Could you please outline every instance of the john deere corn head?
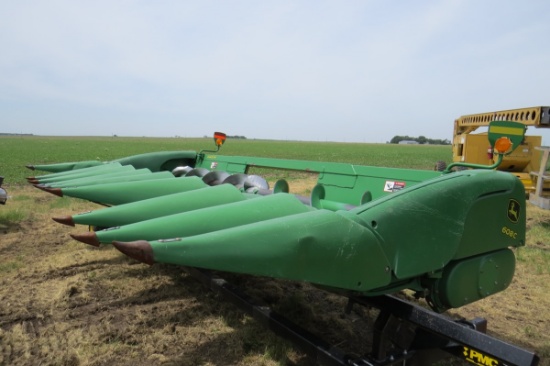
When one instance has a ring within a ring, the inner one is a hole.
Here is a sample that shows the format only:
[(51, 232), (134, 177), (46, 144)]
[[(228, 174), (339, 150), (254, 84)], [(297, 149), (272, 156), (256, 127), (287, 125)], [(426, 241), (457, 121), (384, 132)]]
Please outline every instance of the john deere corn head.
[[(514, 248), (525, 245), (526, 217), (525, 188), (515, 176), (494, 170), (504, 155), (511, 153), (522, 140), (524, 127), (518, 123), (498, 121), (490, 125), (489, 140), (499, 158), (494, 166), (454, 163), (444, 172), (368, 167), (347, 164), (217, 155), (225, 139), (225, 134), (215, 132), (216, 151), (194, 151), (161, 152), (138, 155), (107, 162), (91, 161), (27, 166), (51, 173), (27, 179), (39, 189), (61, 196), (76, 197), (108, 206), (99, 210), (53, 219), (67, 225), (87, 225), (94, 229), (84, 234), (72, 234), (74, 239), (96, 246), (110, 244), (126, 255), (147, 264), (168, 263), (183, 266), (221, 292), (232, 292), (229, 296), (260, 317), (268, 317), (270, 325), (315, 353), (320, 363), (377, 365), (402, 363), (429, 348), (443, 349), (478, 365), (522, 364), (534, 365), (539, 361), (536, 355), (488, 336), (482, 332), (483, 322), (457, 323), (437, 313), (471, 303), (506, 289), (512, 281), (515, 267)], [(306, 332), (297, 331), (292, 324), (264, 311), (223, 283), (212, 279), (210, 270), (306, 282), (349, 298), (350, 304), (368, 304), (382, 309), (374, 328), (375, 340), (372, 353), (354, 362)], [(250, 167), (274, 168), (317, 173), (318, 179), (309, 197), (293, 194), (288, 182), (278, 179), (271, 188), (262, 177), (248, 174)], [(404, 289), (412, 290), (420, 298), (425, 298), (433, 311), (391, 296)], [(406, 338), (394, 319), (414, 326), (415, 331)], [(461, 165), (471, 168), (451, 173), (452, 165)]]

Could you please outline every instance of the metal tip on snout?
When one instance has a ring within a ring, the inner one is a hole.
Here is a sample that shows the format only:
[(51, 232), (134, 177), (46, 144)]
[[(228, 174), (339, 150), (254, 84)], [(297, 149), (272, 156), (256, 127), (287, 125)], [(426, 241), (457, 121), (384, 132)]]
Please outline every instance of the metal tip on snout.
[(151, 246), (149, 242), (144, 240), (140, 240), (136, 241), (128, 242), (113, 241), (113, 246), (121, 252), (129, 257), (146, 264), (151, 265), (155, 263), (154, 258), (153, 251)]
[(77, 234), (70, 234), (71, 237), (76, 240), (93, 246), (98, 247), (100, 246), (100, 242), (94, 232), (87, 232), (89, 233)]
[(33, 185), (37, 188), (49, 193), (53, 194), (60, 197), (63, 197), (63, 193), (61, 188), (49, 188), (42, 185), (35, 185), (37, 184)]
[(65, 216), (63, 217), (53, 217), (52, 219), (57, 222), (68, 226), (75, 226), (75, 224), (72, 218), (72, 216)]

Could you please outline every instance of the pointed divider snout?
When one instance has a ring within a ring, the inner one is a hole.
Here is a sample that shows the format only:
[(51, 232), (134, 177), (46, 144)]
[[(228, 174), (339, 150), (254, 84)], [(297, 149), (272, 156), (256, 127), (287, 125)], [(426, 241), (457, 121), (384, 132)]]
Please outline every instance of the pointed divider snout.
[(76, 240), (93, 246), (98, 247), (100, 246), (100, 243), (95, 233), (93, 232), (86, 232), (88, 233), (76, 234), (70, 234), (71, 237)]
[(142, 240), (128, 242), (114, 241), (112, 243), (114, 247), (127, 256), (146, 264), (151, 265), (155, 263), (154, 258), (153, 251), (151, 246), (148, 241)]
[(57, 222), (68, 226), (75, 226), (72, 216), (64, 216), (62, 217), (53, 217), (52, 219)]
[(34, 187), (35, 187), (46, 192), (53, 194), (60, 197), (63, 197), (63, 193), (61, 189), (59, 188), (49, 188), (44, 186), (38, 185), (34, 185)]

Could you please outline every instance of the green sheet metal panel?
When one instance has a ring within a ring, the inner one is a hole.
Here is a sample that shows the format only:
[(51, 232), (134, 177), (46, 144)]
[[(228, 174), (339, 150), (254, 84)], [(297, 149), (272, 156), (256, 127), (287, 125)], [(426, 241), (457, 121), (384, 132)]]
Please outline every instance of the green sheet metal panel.
[(171, 241), (156, 241), (151, 243), (155, 261), (228, 271), (312, 282), (314, 284), (358, 291), (363, 291), (388, 285), (391, 280), (388, 261), (376, 237), (371, 230), (336, 213), (325, 210), (318, 210), (310, 212), (288, 216)]
[(211, 170), (219, 170), (234, 173), (247, 172), (250, 167), (255, 167), (280, 169), (318, 173), (318, 183), (325, 185), (326, 199), (354, 205), (360, 205), (362, 195), (370, 190), (374, 199), (397, 191), (405, 187), (413, 185), (425, 180), (439, 176), (440, 172), (420, 170), (388, 168), (364, 166), (342, 163), (319, 162), (298, 160), (216, 155), (206, 155), (203, 160), (198, 161), (199, 166)]
[[(391, 196), (384, 197), (349, 211), (349, 215), (356, 215), (373, 228), (383, 239), (388, 258), (392, 258), (392, 267), (397, 278), (408, 278), (432, 271), (438, 271), (457, 256), (471, 255), (486, 252), (489, 244), (490, 250), (511, 246), (524, 245), (524, 231), (515, 237), (505, 237), (501, 234), (495, 234), (495, 230), (499, 230), (507, 223), (508, 218), (501, 216), (487, 217), (472, 228), (472, 234), (467, 237), (468, 242), (467, 249), (461, 250), (466, 223), (480, 218), (486, 211), (484, 203), (491, 203), (495, 213), (499, 212), (503, 201), (506, 206), (510, 199), (522, 200), (516, 194), (521, 184), (514, 176), (501, 172), (478, 170), (472, 170), (445, 175), (416, 185), (401, 191)], [(483, 234), (484, 229), (491, 232), (494, 237), (492, 242), (486, 243)], [(484, 200), (493, 195), (497, 198), (494, 202)]]
[(147, 168), (154, 172), (159, 171), (168, 170), (170, 171), (179, 166), (192, 166), (195, 162), (197, 155), (196, 151), (161, 151), (159, 152), (154, 152), (136, 155), (119, 159), (113, 160), (113, 162), (117, 162), (123, 165), (133, 165), (136, 169), (143, 168)]
[[(294, 196), (282, 193), (263, 197), (253, 200), (245, 200), (222, 205), (169, 215), (101, 231), (95, 232), (100, 243), (109, 243), (113, 241), (154, 240), (178, 237), (187, 237), (258, 222), (278, 217), (282, 217), (310, 211), (314, 209), (304, 205)], [(201, 190), (205, 192), (210, 191), (212, 186)]]

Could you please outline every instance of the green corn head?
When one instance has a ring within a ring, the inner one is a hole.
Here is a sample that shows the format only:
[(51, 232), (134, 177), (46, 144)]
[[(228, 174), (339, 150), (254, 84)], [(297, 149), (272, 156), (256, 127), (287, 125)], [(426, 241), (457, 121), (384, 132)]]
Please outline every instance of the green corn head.
[[(521, 182), (514, 176), (482, 167), (458, 172), (441, 172), (361, 166), (349, 164), (217, 155), (216, 152), (164, 152), (138, 155), (109, 162), (82, 162), (31, 166), (35, 169), (56, 173), (27, 178), (38, 187), (54, 194), (80, 198), (110, 206), (96, 211), (54, 219), (68, 225), (82, 224), (93, 226), (97, 231), (72, 235), (75, 239), (94, 245), (113, 243), (118, 250), (144, 263), (152, 264), (158, 262), (308, 282), (334, 292), (374, 296), (410, 289), (427, 298), (428, 303), (437, 311), (459, 307), (504, 290), (511, 282), (516, 267), (512, 248), (525, 245), (525, 194)], [(260, 177), (248, 175), (250, 166), (319, 173), (310, 198), (294, 195), (285, 181), (279, 180), (273, 189)], [(490, 132), (491, 143), (511, 148), (500, 155), (511, 153), (521, 140), (518, 136), (496, 135)], [(514, 130), (514, 124), (506, 121), (506, 128), (498, 131)], [(217, 134), (215, 139), (218, 150), (223, 142)]]

